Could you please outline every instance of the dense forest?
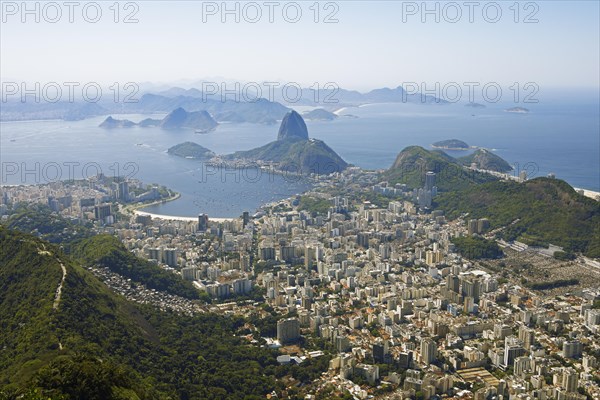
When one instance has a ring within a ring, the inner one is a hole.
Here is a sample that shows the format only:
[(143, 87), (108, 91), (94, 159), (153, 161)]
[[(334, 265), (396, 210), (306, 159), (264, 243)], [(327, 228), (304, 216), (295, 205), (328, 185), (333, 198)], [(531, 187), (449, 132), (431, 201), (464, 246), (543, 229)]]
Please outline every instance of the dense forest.
[(450, 220), (468, 212), (470, 218), (488, 218), (492, 228), (506, 227), (499, 236), (507, 240), (520, 240), (528, 244), (546, 246), (550, 244), (564, 247), (566, 252), (578, 252), (591, 257), (600, 257), (600, 203), (577, 193), (572, 187), (562, 180), (545, 178), (538, 178), (522, 183), (507, 181), (496, 181), (473, 186), (466, 190), (441, 194), (436, 200), (436, 208), (443, 209)]
[[(197, 399), (262, 399), (274, 390), (284, 390), (279, 378), (287, 375), (308, 383), (326, 369), (326, 359), (309, 363), (305, 369), (277, 364), (275, 351), (251, 343), (240, 332), (247, 321), (240, 317), (228, 317), (207, 313), (190, 317), (135, 304), (114, 293), (59, 247), (29, 235), (0, 227), (0, 390), (0, 399), (48, 399), (160, 399), (164, 398)], [(66, 275), (60, 301), (55, 307), (55, 294), (62, 277), (61, 265), (66, 268)]]
[(461, 237), (453, 238), (452, 242), (455, 246), (458, 253), (469, 259), (484, 259), (499, 258), (503, 256), (503, 252), (495, 241), (485, 239), (485, 238), (474, 236), (468, 236), (466, 237)]

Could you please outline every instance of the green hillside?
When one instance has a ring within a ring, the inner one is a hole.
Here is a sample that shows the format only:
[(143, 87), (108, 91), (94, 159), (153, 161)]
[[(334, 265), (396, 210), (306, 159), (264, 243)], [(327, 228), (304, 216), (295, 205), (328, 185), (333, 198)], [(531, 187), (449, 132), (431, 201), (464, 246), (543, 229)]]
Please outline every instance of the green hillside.
[(190, 282), (184, 281), (178, 276), (146, 260), (137, 257), (127, 250), (118, 239), (109, 235), (96, 235), (89, 227), (75, 224), (52, 212), (48, 207), (40, 205), (31, 205), (27, 208), (24, 208), (9, 219), (7, 224), (8, 228), (35, 235), (42, 239), (61, 245), (65, 251), (74, 257), (84, 265), (95, 265), (107, 267), (111, 270), (135, 282), (144, 284), (149, 288), (163, 291), (191, 299), (199, 299), (199, 293)]
[(473, 163), (480, 169), (488, 170), (505, 173), (513, 170), (511, 165), (503, 159), (490, 151), (485, 149), (479, 149), (471, 154), (457, 159), (463, 165), (469, 166)]
[(322, 141), (314, 139), (306, 140), (288, 137), (251, 150), (237, 152), (229, 156), (228, 159), (241, 159), (257, 161), (259, 160), (279, 163), (280, 169), (292, 172), (300, 172), (304, 174), (314, 173), (319, 174), (327, 174), (344, 170), (348, 165), (344, 160)]
[[(31, 236), (0, 227), (0, 345), (0, 398), (5, 399), (168, 399), (264, 399), (267, 393), (281, 387), (276, 378), (293, 372), (291, 368), (278, 366), (275, 351), (251, 345), (238, 332), (245, 322), (240, 317), (223, 317), (209, 313), (191, 317), (159, 311), (149, 306), (137, 305), (110, 291), (106, 286), (55, 246)], [(59, 303), (54, 307), (57, 288), (63, 278), (62, 265), (66, 272)]]
[(182, 280), (180, 276), (165, 270), (150, 262), (137, 257), (126, 249), (117, 237), (106, 235), (97, 235), (73, 243), (71, 250), (71, 255), (86, 265), (97, 265), (107, 267), (112, 271), (132, 280), (144, 284), (149, 288), (163, 291), (191, 299), (199, 299), (199, 293), (190, 282)]
[[(145, 398), (146, 389), (141, 378), (125, 366), (107, 369), (97, 357), (104, 354), (102, 349), (127, 350), (125, 344), (126, 338), (139, 337), (140, 342), (149, 341), (150, 334), (134, 324), (139, 314), (120, 298), (115, 296), (99, 281), (75, 264), (56, 247), (25, 234), (19, 233), (0, 227), (0, 320), (2, 324), (0, 337), (0, 391), (9, 398), (23, 389), (48, 385), (44, 394), (53, 398), (82, 398), (82, 384), (89, 399), (115, 398), (112, 393), (131, 391), (123, 398)], [(59, 301), (54, 308), (56, 290), (63, 277), (61, 263), (67, 271)], [(63, 380), (59, 386), (57, 375)]]
[(481, 183), (491, 181), (497, 179), (490, 175), (481, 173), (464, 168), (458, 161), (442, 151), (437, 150), (429, 151), (419, 146), (410, 146), (401, 151), (398, 155), (393, 165), (384, 173), (383, 178), (387, 180), (392, 184), (403, 183), (413, 188), (423, 187), (425, 182), (425, 175), (428, 171), (432, 171), (436, 173), (436, 185), (440, 192), (446, 191), (463, 190), (477, 183)]
[(469, 218), (489, 218), (492, 228), (506, 226), (518, 219), (519, 221), (511, 225), (502, 232), (502, 237), (509, 240), (519, 239), (529, 243), (552, 244), (564, 247), (568, 252), (580, 252), (591, 257), (600, 257), (600, 203), (579, 194), (569, 185), (562, 180), (543, 178), (538, 178), (522, 183), (503, 181), (490, 182), (474, 186), (459, 192), (443, 194), (435, 199), (436, 207), (443, 210), (449, 218), (455, 218), (464, 213), (469, 213)]
[(92, 232), (89, 228), (89, 222), (85, 225), (78, 225), (51, 211), (48, 206), (37, 204), (23, 204), (15, 210), (13, 216), (12, 214), (5, 225), (9, 228), (32, 234), (52, 243), (66, 243), (70, 241), (92, 236)]

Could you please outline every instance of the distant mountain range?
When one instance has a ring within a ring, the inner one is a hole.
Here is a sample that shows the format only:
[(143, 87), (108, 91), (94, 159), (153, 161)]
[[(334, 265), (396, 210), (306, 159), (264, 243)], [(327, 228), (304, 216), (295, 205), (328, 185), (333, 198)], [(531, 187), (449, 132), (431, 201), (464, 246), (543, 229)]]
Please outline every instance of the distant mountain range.
[[(287, 92), (281, 89), (282, 85), (274, 89), (274, 98), (270, 99), (280, 103), (293, 106), (295, 105), (318, 106), (329, 108), (335, 108), (340, 106), (357, 105), (372, 103), (406, 102), (416, 104), (420, 103), (425, 104), (449, 104), (446, 100), (441, 99), (434, 96), (417, 93), (409, 93), (401, 86), (394, 88), (378, 88), (365, 93), (341, 88), (321, 89), (302, 88), (299, 93), (291, 95), (292, 89)], [(156, 94), (167, 97), (183, 97), (200, 98), (204, 97), (209, 100), (221, 100), (221, 93), (209, 94), (204, 95), (202, 91), (196, 88), (186, 89), (175, 87)], [(267, 88), (260, 93), (248, 91), (245, 97), (249, 100), (262, 95), (266, 93)]]
[[(276, 124), (290, 109), (284, 105), (296, 106), (300, 105), (322, 107), (331, 110), (345, 106), (354, 106), (370, 103), (383, 103), (387, 102), (421, 104), (447, 104), (448, 102), (430, 95), (410, 94), (400, 86), (392, 89), (388, 88), (376, 89), (366, 93), (342, 89), (326, 89), (314, 90), (306, 88), (301, 90), (299, 94), (292, 99), (284, 98), (282, 90), (275, 90), (273, 101), (255, 97), (260, 95), (249, 93), (237, 99), (227, 95), (223, 100), (220, 94), (203, 94), (199, 89), (185, 89), (176, 87), (156, 93), (150, 92), (141, 95), (136, 103), (115, 102), (112, 98), (102, 99), (97, 103), (88, 103), (81, 100), (73, 102), (22, 102), (18, 99), (13, 100), (9, 98), (0, 111), (0, 121), (52, 119), (75, 120), (110, 114), (140, 114), (167, 113), (178, 108), (183, 108), (191, 112), (203, 110), (209, 112), (216, 121), (223, 122), (240, 123), (245, 122), (265, 124)], [(322, 111), (319, 118), (307, 117), (311, 119), (333, 119), (332, 115), (325, 115)]]
[(77, 102), (77, 103), (68, 102), (46, 103), (24, 102), (26, 103), (6, 101), (2, 103), (2, 107), (0, 107), (0, 121), (42, 120), (49, 119), (56, 119), (68, 121), (73, 121), (82, 120), (91, 117), (109, 114), (108, 109), (96, 103)]
[(131, 121), (126, 119), (122, 120), (115, 119), (111, 116), (107, 117), (98, 127), (110, 129), (119, 128), (130, 128), (135, 126), (146, 127), (158, 126), (164, 129), (192, 129), (203, 133), (208, 132), (216, 128), (218, 124), (211, 116), (208, 112), (204, 111), (188, 112), (182, 108), (177, 108), (171, 112), (161, 120), (147, 118), (137, 123)]

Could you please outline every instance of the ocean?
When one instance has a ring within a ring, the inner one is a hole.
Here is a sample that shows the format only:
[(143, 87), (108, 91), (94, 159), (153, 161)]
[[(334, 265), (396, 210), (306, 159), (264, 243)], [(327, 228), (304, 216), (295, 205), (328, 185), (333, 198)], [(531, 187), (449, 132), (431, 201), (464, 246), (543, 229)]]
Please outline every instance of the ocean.
[[(194, 141), (220, 154), (259, 147), (277, 138), (278, 125), (222, 124), (210, 134), (197, 134), (190, 130), (166, 131), (156, 128), (132, 128), (108, 130), (97, 127), (106, 117), (98, 117), (79, 121), (33, 121), (0, 123), (0, 161), (2, 165), (2, 184), (31, 184), (70, 178), (81, 179), (101, 171), (106, 175), (126, 175), (147, 183), (158, 183), (181, 193), (179, 200), (146, 208), (145, 211), (163, 215), (194, 216), (202, 212), (214, 217), (237, 217), (244, 211), (252, 212), (263, 204), (300, 193), (310, 188), (310, 184), (295, 177), (285, 177), (256, 170), (230, 170), (205, 166), (197, 161), (170, 156), (166, 152), (169, 147), (185, 141)], [(429, 149), (431, 144), (440, 140), (457, 138), (471, 145), (490, 149), (514, 166), (516, 175), (522, 169), (526, 169), (530, 178), (551, 173), (577, 187), (600, 192), (600, 116), (597, 103), (567, 104), (555, 103), (525, 105), (531, 112), (527, 114), (506, 113), (507, 105), (489, 104), (483, 109), (474, 109), (463, 105), (377, 104), (346, 108), (339, 113), (340, 117), (333, 121), (307, 121), (310, 136), (323, 140), (349, 163), (368, 169), (383, 169), (391, 166), (397, 154), (408, 145), (420, 145)], [(114, 118), (126, 118), (136, 122), (147, 117), (160, 118), (164, 115), (119, 115)], [(462, 156), (470, 152), (448, 151), (451, 156)]]

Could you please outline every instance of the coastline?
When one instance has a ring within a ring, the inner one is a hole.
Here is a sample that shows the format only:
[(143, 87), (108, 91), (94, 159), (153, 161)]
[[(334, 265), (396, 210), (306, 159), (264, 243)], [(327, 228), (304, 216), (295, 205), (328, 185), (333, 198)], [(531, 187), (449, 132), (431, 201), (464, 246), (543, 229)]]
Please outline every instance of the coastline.
[(179, 193), (175, 193), (173, 196), (166, 199), (157, 200), (149, 203), (141, 203), (129, 205), (124, 206), (123, 209), (124, 212), (129, 213), (136, 215), (136, 213), (139, 209), (172, 201), (179, 199), (182, 195)]
[(573, 187), (574, 190), (580, 192), (578, 191), (583, 191), (583, 195), (586, 197), (599, 201), (600, 201), (600, 192), (598, 192), (586, 189)]
[[(197, 222), (199, 217), (189, 217), (173, 216), (157, 214), (147, 212), (138, 210), (133, 210), (134, 215), (149, 216), (154, 219), (166, 220), (188, 222)], [(214, 222), (223, 222), (236, 220), (238, 218), (233, 218), (213, 217), (209, 216), (209, 222), (213, 221)]]
[[(161, 204), (179, 199), (182, 195), (179, 193), (175, 193), (175, 195), (166, 199), (154, 201), (155, 202), (138, 204), (127, 207), (125, 211), (134, 215), (149, 216), (154, 219), (168, 220), (172, 220), (188, 222), (194, 222), (198, 221), (198, 217), (186, 217), (165, 215), (147, 212), (140, 209), (148, 207), (155, 205)], [(220, 222), (231, 221), (237, 218), (211, 217), (209, 215), (209, 221)]]

